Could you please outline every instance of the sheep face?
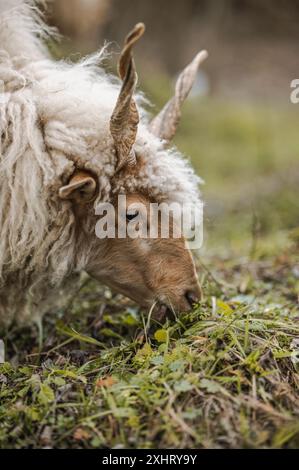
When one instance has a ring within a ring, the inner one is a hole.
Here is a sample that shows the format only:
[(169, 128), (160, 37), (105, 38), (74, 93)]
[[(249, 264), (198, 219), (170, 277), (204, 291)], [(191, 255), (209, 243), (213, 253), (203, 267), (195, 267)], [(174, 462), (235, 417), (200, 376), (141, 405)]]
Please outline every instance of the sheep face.
[[(105, 274), (101, 276), (101, 266), (96, 264), (90, 271), (93, 276), (103, 281), (115, 290), (124, 294), (134, 300), (142, 306), (149, 307), (156, 301), (176, 311), (182, 311), (189, 310), (193, 303), (200, 299), (201, 294), (191, 253), (187, 248), (183, 237), (174, 238), (173, 231), (175, 220), (169, 220), (169, 238), (163, 238), (161, 232), (161, 220), (154, 220), (150, 210), (150, 200), (142, 194), (131, 194), (126, 197), (126, 211), (117, 210), (116, 225), (117, 232), (129, 234), (124, 238), (115, 238), (107, 239), (101, 247), (103, 249), (100, 263), (104, 265)], [(154, 238), (148, 236), (153, 228), (158, 236)], [(130, 231), (139, 235), (135, 238), (131, 238)]]
[[(187, 247), (183, 236), (176, 236), (176, 225), (178, 221), (173, 217), (169, 217), (169, 236), (165, 237), (161, 224), (161, 216), (155, 218), (150, 207), (152, 202), (148, 196), (138, 193), (115, 198), (112, 205), (113, 209), (107, 218), (107, 204), (103, 205), (103, 213), (100, 217), (94, 214), (93, 205), (91, 201), (97, 191), (95, 181), (91, 175), (81, 172), (72, 178), (69, 184), (61, 189), (60, 196), (64, 199), (72, 200), (75, 215), (77, 222), (77, 235), (78, 252), (86, 261), (85, 269), (91, 276), (120, 293), (130, 298), (143, 307), (150, 308), (155, 302), (176, 312), (189, 310), (193, 303), (200, 300), (201, 293), (191, 253)], [(81, 254), (82, 246), (86, 252)], [(100, 233), (102, 228), (106, 229)]]

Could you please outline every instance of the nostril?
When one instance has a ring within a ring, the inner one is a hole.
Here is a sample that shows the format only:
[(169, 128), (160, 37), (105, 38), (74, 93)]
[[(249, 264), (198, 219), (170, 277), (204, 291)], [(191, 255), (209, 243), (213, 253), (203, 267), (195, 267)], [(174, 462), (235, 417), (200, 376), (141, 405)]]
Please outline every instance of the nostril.
[(191, 291), (187, 291), (185, 295), (186, 298), (190, 306), (193, 307), (193, 305), (199, 302), (199, 296), (195, 293)]

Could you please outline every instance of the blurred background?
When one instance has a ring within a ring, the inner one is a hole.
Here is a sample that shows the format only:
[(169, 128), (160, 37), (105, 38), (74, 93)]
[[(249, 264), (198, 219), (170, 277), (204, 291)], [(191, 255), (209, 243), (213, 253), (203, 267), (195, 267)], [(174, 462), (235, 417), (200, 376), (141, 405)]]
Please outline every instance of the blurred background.
[[(97, 0), (53, 0), (49, 9), (49, 20), (64, 35), (58, 43), (51, 46), (56, 57), (75, 60), (98, 49), (106, 42), (110, 43), (110, 49), (118, 53), (124, 37), (136, 22), (143, 21), (147, 27), (146, 34), (136, 48), (135, 54), (140, 86), (152, 103), (152, 112), (156, 113), (171, 95), (177, 74), (202, 47), (208, 49), (210, 56), (199, 74), (192, 93), (184, 106), (182, 122), (175, 141), (181, 151), (190, 158), (198, 173), (205, 181), (202, 191), (205, 204), (205, 240), (202, 253), (226, 257), (234, 255), (245, 256), (266, 255), (283, 247), (290, 236), (299, 236), (295, 228), (299, 226), (299, 106), (290, 103), (291, 81), (299, 77), (299, 0), (223, 0)], [(105, 65), (109, 71), (115, 71), (117, 58), (114, 54)]]

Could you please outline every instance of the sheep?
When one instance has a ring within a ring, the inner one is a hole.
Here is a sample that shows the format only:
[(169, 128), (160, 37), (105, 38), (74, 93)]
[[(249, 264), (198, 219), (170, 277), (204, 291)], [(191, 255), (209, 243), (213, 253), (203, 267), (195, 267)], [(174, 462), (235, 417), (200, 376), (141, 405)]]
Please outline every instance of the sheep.
[(175, 95), (152, 122), (146, 110), (146, 102), (142, 94), (136, 92), (137, 77), (132, 49), (144, 32), (144, 24), (136, 25), (126, 39), (119, 61), (119, 79), (106, 73), (101, 64), (107, 53), (105, 48), (75, 64), (53, 61), (42, 40), (53, 33), (45, 25), (35, 0), (0, 0), (0, 83), (2, 87), (0, 98), (0, 320), (1, 326), (22, 325), (40, 321), (44, 314), (53, 311), (64, 304), (78, 288), (82, 271), (135, 301), (148, 310), (156, 301), (162, 309), (187, 310), (202, 295), (191, 253), (187, 248), (184, 237), (164, 239), (99, 239), (95, 234), (96, 217), (95, 208), (102, 203), (117, 204), (117, 195), (128, 195), (129, 202), (140, 201), (146, 206), (153, 202), (201, 205), (199, 187), (200, 179), (180, 152), (170, 144), (179, 120), (181, 104), (190, 90), (198, 68), (207, 55), (205, 51), (199, 53), (178, 79)]

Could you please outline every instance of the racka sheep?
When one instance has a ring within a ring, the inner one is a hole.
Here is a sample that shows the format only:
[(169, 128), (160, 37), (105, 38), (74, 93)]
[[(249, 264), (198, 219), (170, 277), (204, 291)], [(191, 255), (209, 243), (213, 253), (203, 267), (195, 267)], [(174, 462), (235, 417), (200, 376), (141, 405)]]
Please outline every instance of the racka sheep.
[[(117, 205), (117, 194), (127, 195), (128, 203), (139, 201), (146, 207), (152, 202), (200, 204), (199, 179), (179, 152), (168, 144), (178, 125), (181, 105), (190, 90), (200, 64), (206, 57), (206, 51), (200, 52), (179, 77), (174, 96), (157, 117), (150, 121), (144, 109), (144, 101), (141, 95), (135, 92), (137, 77), (131, 49), (144, 32), (144, 24), (138, 24), (127, 37), (119, 61), (120, 80), (107, 74), (99, 64), (105, 54), (104, 50), (76, 64), (53, 61), (43, 43), (49, 32), (34, 1), (0, 0), (0, 203), (0, 323), (7, 326), (13, 322), (21, 324), (39, 320), (43, 314), (56, 308), (77, 289), (80, 272), (85, 272), (111, 288), (133, 299), (143, 307), (148, 308), (156, 302), (163, 309), (186, 310), (201, 294), (192, 257), (183, 237), (136, 239), (125, 238), (101, 239), (94, 234), (97, 221), (95, 210), (99, 203), (108, 202)], [(118, 220), (117, 224), (125, 224), (135, 216), (129, 212), (125, 220)]]

